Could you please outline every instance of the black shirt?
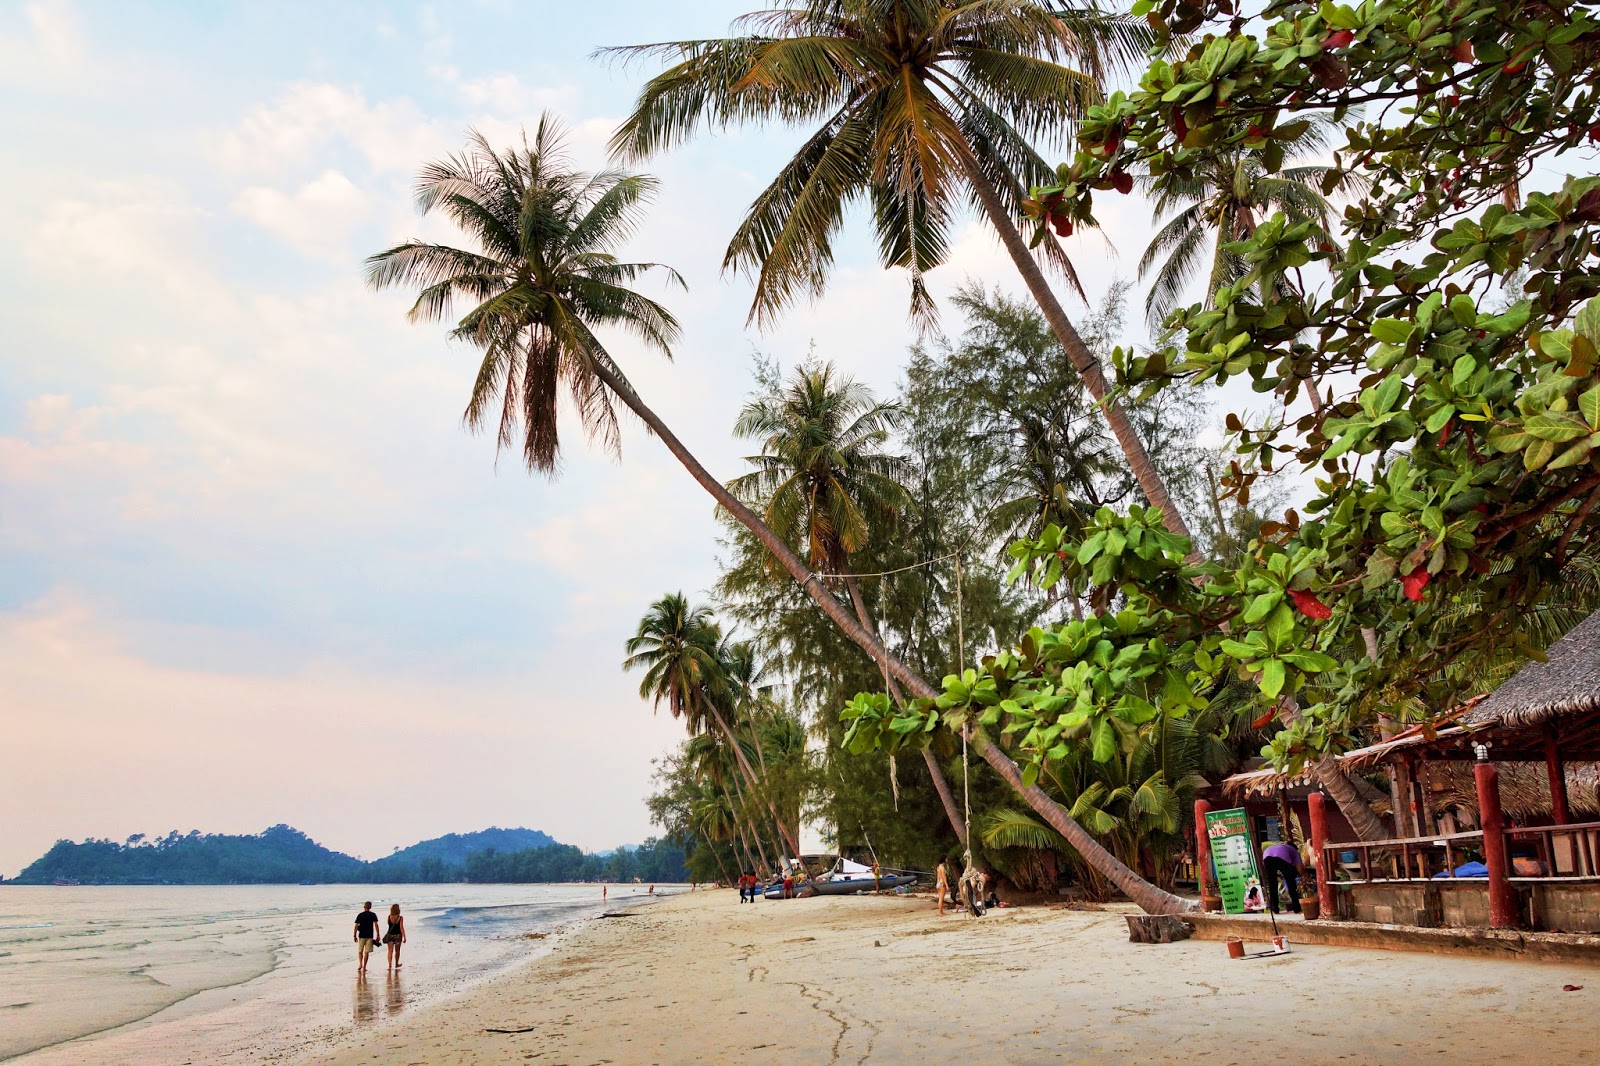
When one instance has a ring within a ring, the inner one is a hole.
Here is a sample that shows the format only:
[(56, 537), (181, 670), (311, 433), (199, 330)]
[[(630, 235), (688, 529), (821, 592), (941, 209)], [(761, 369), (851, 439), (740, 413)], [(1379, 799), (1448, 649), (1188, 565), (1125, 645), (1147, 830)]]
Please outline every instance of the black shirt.
[(375, 939), (378, 920), (376, 913), (370, 910), (364, 910), (358, 914), (355, 920), (358, 936), (367, 939)]

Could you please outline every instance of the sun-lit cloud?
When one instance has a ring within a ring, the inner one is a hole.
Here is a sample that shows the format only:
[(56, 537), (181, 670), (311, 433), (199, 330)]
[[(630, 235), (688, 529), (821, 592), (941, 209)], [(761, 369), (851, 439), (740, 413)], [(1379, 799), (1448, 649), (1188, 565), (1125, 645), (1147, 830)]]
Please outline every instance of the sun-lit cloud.
[(370, 197), (337, 169), (329, 169), (291, 193), (264, 186), (250, 186), (232, 202), (236, 211), (309, 255), (341, 257), (349, 261), (347, 244), (350, 232), (367, 220), (373, 209)]

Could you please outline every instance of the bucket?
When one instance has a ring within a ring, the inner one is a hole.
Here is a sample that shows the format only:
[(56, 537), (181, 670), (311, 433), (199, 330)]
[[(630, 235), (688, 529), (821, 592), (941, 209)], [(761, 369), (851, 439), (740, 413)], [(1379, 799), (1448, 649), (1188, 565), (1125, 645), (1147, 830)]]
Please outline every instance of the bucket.
[(1320, 897), (1314, 897), (1309, 899), (1301, 899), (1301, 904), (1304, 920), (1309, 921), (1314, 921), (1319, 919), (1320, 915)]
[(1207, 912), (1222, 912), (1223, 901), (1220, 896), (1202, 895), (1202, 900), (1203, 910)]
[(1290, 949), (1287, 937), (1283, 935), (1277, 935), (1271, 938), (1276, 953), (1289, 953)]
[(1229, 937), (1226, 943), (1229, 957), (1233, 959), (1242, 959), (1245, 955), (1245, 948), (1243, 940), (1238, 937)]

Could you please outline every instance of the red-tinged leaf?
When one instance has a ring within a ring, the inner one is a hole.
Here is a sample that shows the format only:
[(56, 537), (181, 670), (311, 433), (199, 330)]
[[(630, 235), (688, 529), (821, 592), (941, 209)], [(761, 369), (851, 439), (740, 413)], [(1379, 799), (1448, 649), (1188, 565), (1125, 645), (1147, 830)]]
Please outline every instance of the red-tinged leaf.
[(1313, 619), (1329, 619), (1332, 613), (1331, 608), (1324, 603), (1312, 592), (1305, 590), (1296, 590), (1292, 589), (1287, 592), (1297, 608), (1306, 616)]
[(1171, 115), (1171, 127), (1176, 138), (1180, 143), (1186, 139), (1189, 129), (1181, 108), (1174, 108)]
[(1348, 29), (1342, 29), (1329, 34), (1322, 42), (1322, 48), (1327, 49), (1332, 49), (1346, 47), (1355, 40), (1355, 33)]
[(1431, 579), (1426, 566), (1420, 566), (1401, 579), (1404, 595), (1410, 600), (1420, 602), (1423, 598), (1425, 589)]
[(1112, 185), (1118, 192), (1125, 195), (1131, 193), (1133, 188), (1133, 176), (1125, 171), (1116, 171), (1111, 176)]
[(1344, 61), (1326, 53), (1321, 53), (1308, 63), (1309, 69), (1321, 87), (1331, 90), (1343, 89), (1349, 82), (1349, 66)]
[(1050, 217), (1050, 222), (1057, 235), (1064, 238), (1070, 236), (1073, 231), (1073, 226), (1071, 221), (1067, 216), (1059, 214), (1052, 214)]
[(1455, 45), (1451, 51), (1452, 58), (1458, 63), (1471, 63), (1475, 61), (1475, 55), (1473, 45), (1470, 40), (1463, 40)]
[(1589, 128), (1587, 132), (1587, 139), (1592, 143), (1600, 143), (1600, 122)]
[(1452, 434), (1455, 420), (1452, 416), (1445, 424), (1439, 432), (1438, 442), (1441, 446), (1448, 442)]
[(1269, 709), (1258, 718), (1251, 723), (1253, 729), (1261, 729), (1267, 726), (1274, 718), (1276, 714), (1276, 709)]
[(1523, 71), (1526, 66), (1526, 60), (1520, 60), (1515, 62), (1509, 63), (1502, 68), (1504, 73), (1508, 75), (1514, 75)]

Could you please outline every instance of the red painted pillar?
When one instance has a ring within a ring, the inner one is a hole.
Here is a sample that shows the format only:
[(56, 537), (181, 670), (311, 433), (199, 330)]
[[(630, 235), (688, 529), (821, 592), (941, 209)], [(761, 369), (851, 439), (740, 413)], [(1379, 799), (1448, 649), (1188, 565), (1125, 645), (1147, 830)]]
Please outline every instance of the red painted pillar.
[(1484, 859), (1488, 868), (1490, 923), (1492, 928), (1503, 929), (1516, 928), (1518, 924), (1516, 893), (1509, 881), (1509, 869), (1500, 799), (1497, 768), (1487, 760), (1486, 749), (1480, 751), (1479, 761), (1475, 765), (1475, 778), (1480, 808), (1480, 816), (1484, 837)]
[(1331, 865), (1327, 860), (1328, 837), (1323, 795), (1318, 791), (1312, 791), (1308, 798), (1308, 805), (1311, 840), (1317, 877), (1321, 918), (1330, 919), (1337, 917)]
[(1205, 815), (1211, 810), (1209, 802), (1203, 799), (1197, 799), (1194, 808), (1196, 839), (1196, 860), (1199, 886), (1203, 908), (1210, 909), (1206, 904), (1207, 897), (1216, 897), (1217, 892), (1212, 873), (1211, 853)]
[(1556, 733), (1553, 727), (1547, 725), (1544, 732), (1544, 748), (1552, 802), (1552, 819), (1555, 825), (1563, 825), (1570, 824), (1567, 789), (1564, 772), (1564, 766)]

